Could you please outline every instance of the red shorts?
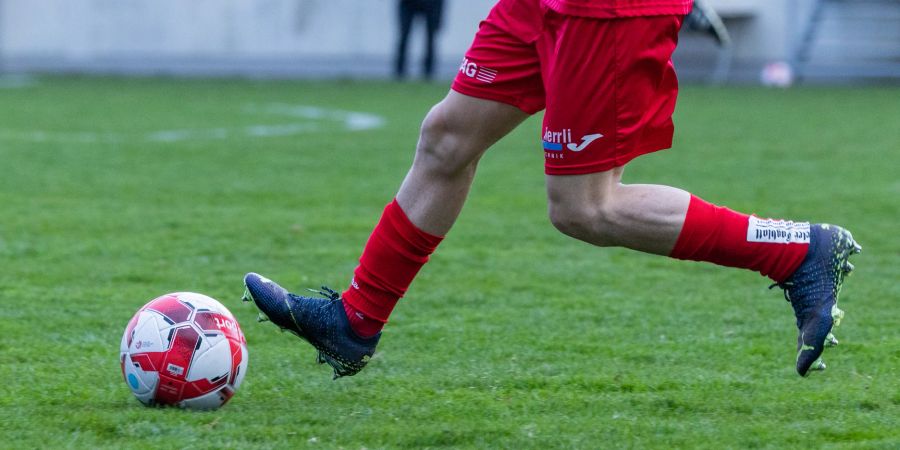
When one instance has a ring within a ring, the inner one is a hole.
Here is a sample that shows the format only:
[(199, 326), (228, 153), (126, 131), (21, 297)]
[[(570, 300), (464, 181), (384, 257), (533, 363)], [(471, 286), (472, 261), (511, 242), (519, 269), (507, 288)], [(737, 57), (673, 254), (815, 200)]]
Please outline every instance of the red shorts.
[(510, 104), (531, 115), (546, 108), (541, 135), (545, 157), (545, 172), (551, 175), (568, 175), (600, 172), (624, 165), (637, 156), (671, 147), (674, 128), (671, 117), (675, 107), (678, 88), (676, 75), (670, 57), (675, 48), (683, 16), (657, 16), (604, 19), (561, 15), (541, 5), (540, 0), (501, 0), (483, 21), (452, 85), (453, 90), (466, 95)]

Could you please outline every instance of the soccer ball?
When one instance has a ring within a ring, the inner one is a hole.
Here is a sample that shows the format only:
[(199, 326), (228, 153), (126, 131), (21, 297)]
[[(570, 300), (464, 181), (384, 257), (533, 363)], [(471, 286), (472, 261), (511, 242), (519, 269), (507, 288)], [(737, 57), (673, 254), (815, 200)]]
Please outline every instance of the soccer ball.
[(173, 405), (189, 409), (209, 410), (218, 408), (227, 402), (239, 387), (246, 372), (248, 363), (248, 353), (245, 339), (236, 320), (227, 308), (213, 298), (196, 293), (180, 292), (161, 296), (144, 305), (129, 322), (121, 341), (120, 352), (121, 369), (126, 383), (139, 401), (146, 405)]
[(794, 74), (792, 68), (788, 63), (781, 61), (777, 61), (766, 64), (763, 68), (760, 74), (760, 79), (763, 85), (769, 87), (788, 88), (794, 83)]

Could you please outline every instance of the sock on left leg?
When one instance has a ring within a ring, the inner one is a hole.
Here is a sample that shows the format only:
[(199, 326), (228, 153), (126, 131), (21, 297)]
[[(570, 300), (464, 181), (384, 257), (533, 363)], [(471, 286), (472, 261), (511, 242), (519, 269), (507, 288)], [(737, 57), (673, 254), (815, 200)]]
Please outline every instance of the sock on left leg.
[(387, 205), (379, 222), (372, 233), (365, 247), (349, 287), (343, 293), (345, 311), (355, 332), (363, 337), (375, 335), (381, 330), (398, 301), (404, 294), (416, 275), (443, 238), (422, 231), (412, 223), (395, 199)]
[(682, 231), (670, 256), (678, 259), (710, 262), (725, 266), (755, 270), (777, 282), (782, 282), (792, 275), (805, 258), (809, 245), (809, 223), (767, 219), (750, 216), (706, 202), (692, 195)]

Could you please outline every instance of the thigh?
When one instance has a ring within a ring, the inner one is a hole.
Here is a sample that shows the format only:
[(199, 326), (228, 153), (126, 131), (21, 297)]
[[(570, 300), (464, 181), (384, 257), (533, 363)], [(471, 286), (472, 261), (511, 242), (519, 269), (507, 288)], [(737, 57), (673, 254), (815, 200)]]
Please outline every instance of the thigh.
[(556, 207), (569, 210), (585, 205), (599, 206), (613, 199), (617, 189), (620, 185), (624, 167), (618, 167), (606, 171), (577, 175), (546, 175), (546, 184), (548, 203), (551, 208)]
[(424, 121), (419, 145), (429, 149), (432, 156), (436, 151), (447, 166), (464, 166), (475, 161), (492, 145), (511, 131), (529, 116), (517, 107), (501, 102), (470, 96), (451, 90), (445, 98), (431, 109)]
[(471, 46), (466, 53), (452, 86), (453, 90), (468, 96), (499, 102), (514, 106), (527, 114), (534, 114), (544, 108), (544, 89), (541, 77), (540, 62), (535, 44), (540, 34), (544, 12), (539, 0), (501, 0), (491, 11), (486, 19), (482, 22)]
[(603, 19), (567, 16), (552, 13), (546, 18), (544, 32), (537, 45), (542, 65), (547, 101), (542, 133), (546, 173), (550, 175), (571, 175), (601, 172), (622, 166), (639, 155), (671, 147), (674, 128), (671, 119), (677, 95), (677, 81), (670, 58), (675, 47), (682, 18), (678, 16), (663, 16)]

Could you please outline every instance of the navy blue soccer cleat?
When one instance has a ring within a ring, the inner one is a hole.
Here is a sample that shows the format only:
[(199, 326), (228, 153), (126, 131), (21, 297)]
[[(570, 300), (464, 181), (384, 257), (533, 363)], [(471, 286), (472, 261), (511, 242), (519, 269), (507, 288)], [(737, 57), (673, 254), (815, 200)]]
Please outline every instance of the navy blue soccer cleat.
[(291, 331), (317, 349), (317, 362), (329, 364), (334, 370), (334, 378), (353, 375), (362, 370), (373, 355), (381, 333), (369, 338), (360, 337), (351, 328), (344, 309), (343, 302), (338, 293), (325, 287), (319, 292), (324, 298), (298, 296), (289, 292), (274, 282), (255, 273), (249, 273), (243, 278), (246, 289), (243, 297), (244, 301), (253, 301), (260, 311), (259, 321), (269, 320), (283, 330)]
[(796, 371), (802, 376), (807, 376), (811, 370), (825, 370), (825, 364), (820, 358), (825, 346), (835, 346), (838, 342), (832, 333), (833, 327), (838, 326), (845, 313), (836, 306), (844, 277), (854, 269), (848, 260), (850, 256), (861, 251), (861, 246), (854, 241), (850, 232), (838, 226), (825, 224), (813, 224), (810, 228), (810, 246), (807, 254), (800, 266), (785, 282), (774, 284), (784, 289), (785, 298), (792, 304), (797, 320), (798, 334)]

